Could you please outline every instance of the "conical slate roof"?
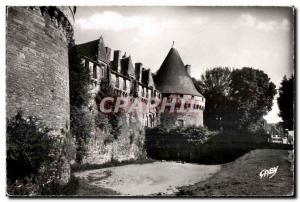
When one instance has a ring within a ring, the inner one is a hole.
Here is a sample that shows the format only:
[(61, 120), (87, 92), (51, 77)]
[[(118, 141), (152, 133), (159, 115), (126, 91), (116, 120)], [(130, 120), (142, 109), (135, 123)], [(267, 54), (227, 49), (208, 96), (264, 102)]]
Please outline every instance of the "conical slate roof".
[(194, 85), (192, 80), (188, 73), (187, 73), (183, 62), (177, 50), (173, 47), (172, 47), (167, 56), (163, 62), (160, 68), (157, 72), (155, 77), (155, 81), (156, 87), (161, 93), (166, 94), (182, 94), (189, 95), (202, 96), (197, 90)]

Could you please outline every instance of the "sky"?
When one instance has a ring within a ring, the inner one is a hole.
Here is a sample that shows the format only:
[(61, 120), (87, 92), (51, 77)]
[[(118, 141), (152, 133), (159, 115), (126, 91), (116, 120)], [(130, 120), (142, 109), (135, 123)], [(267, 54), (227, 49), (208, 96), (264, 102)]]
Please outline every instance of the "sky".
[[(157, 7), (145, 6), (102, 6), (100, 7), (77, 7), (74, 31), (75, 43), (79, 44), (98, 39), (102, 34), (106, 46), (116, 50), (126, 51), (126, 55), (131, 55), (133, 62), (142, 62), (146, 68), (150, 68), (154, 72), (158, 70), (174, 41), (184, 63), (191, 65), (192, 76), (198, 79), (208, 69), (218, 66), (223, 66), (234, 68), (251, 67), (262, 70), (269, 75), (272, 81), (278, 88), (284, 75), (290, 76), (293, 72), (293, 9), (285, 7), (180, 7), (161, 6)], [(275, 96), (272, 110), (264, 118), (270, 123), (276, 123), (282, 119), (278, 116), (279, 110)]]

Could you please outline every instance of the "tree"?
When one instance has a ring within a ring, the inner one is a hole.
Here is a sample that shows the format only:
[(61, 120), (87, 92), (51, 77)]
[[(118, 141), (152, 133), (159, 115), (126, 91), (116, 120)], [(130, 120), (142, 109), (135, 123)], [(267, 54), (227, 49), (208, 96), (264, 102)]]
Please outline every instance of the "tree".
[(226, 113), (228, 102), (230, 89), (231, 75), (231, 70), (228, 68), (217, 67), (206, 71), (201, 77), (200, 81), (195, 83), (197, 88), (202, 94), (206, 99), (206, 105), (204, 113), (204, 124), (211, 129), (220, 129), (220, 123), (224, 117)]
[(204, 112), (204, 122), (210, 129), (219, 129), (220, 127), (237, 129), (246, 128), (252, 123), (256, 122), (270, 111), (272, 107), (272, 101), (275, 94), (276, 94), (275, 85), (271, 82), (269, 77), (263, 71), (247, 67), (231, 70), (228, 68), (217, 67), (207, 71), (202, 75), (200, 81), (198, 81), (196, 86), (204, 96), (206, 99), (206, 108)]
[(267, 74), (260, 70), (254, 69), (249, 67), (245, 67), (241, 69), (236, 69), (232, 71), (231, 78), (231, 82), (230, 103), (231, 113), (229, 113), (227, 118), (229, 122), (233, 127), (237, 126), (241, 128), (247, 128), (251, 123), (255, 123), (265, 115), (272, 109), (273, 99), (276, 93), (276, 88), (275, 84), (271, 82)]
[(289, 129), (289, 130), (293, 130), (294, 124), (294, 76), (292, 75), (288, 80), (286, 76), (284, 76), (279, 89), (279, 96), (277, 100), (278, 106), (280, 111), (279, 114), (283, 121), (283, 127)]

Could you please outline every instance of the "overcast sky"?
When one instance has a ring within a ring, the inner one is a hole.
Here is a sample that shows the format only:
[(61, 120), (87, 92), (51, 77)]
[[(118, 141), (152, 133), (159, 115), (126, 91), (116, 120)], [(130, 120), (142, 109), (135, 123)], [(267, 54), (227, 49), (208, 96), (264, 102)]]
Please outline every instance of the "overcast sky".
[[(284, 75), (290, 76), (293, 71), (293, 13), (291, 8), (267, 7), (152, 7), (127, 7), (121, 6), (103, 7), (78, 7), (75, 22), (75, 42), (78, 44), (98, 39), (102, 34), (105, 44), (115, 50), (121, 50), (132, 56), (133, 62), (142, 62), (145, 66), (155, 72), (160, 66), (172, 45), (173, 40), (185, 64), (190, 64), (192, 68), (192, 76), (198, 78), (207, 69), (217, 66), (225, 66), (239, 68), (246, 66), (263, 70), (278, 87)], [(279, 122), (277, 102), (275, 100), (272, 111), (265, 117), (269, 123)]]

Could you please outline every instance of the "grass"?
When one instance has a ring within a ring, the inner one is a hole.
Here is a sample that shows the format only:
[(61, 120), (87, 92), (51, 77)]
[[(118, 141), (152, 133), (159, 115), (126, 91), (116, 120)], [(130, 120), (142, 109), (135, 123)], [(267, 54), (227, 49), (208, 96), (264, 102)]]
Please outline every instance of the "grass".
[[(180, 187), (177, 196), (294, 196), (294, 180), (292, 168), (293, 164), (292, 157), (288, 154), (293, 151), (284, 150), (264, 149), (260, 149), (258, 150), (254, 150), (239, 158), (231, 163), (223, 164), (220, 171), (207, 180), (190, 186)], [(259, 172), (264, 169), (268, 169), (275, 166), (279, 166), (277, 173), (272, 179), (264, 178), (260, 179)]]

